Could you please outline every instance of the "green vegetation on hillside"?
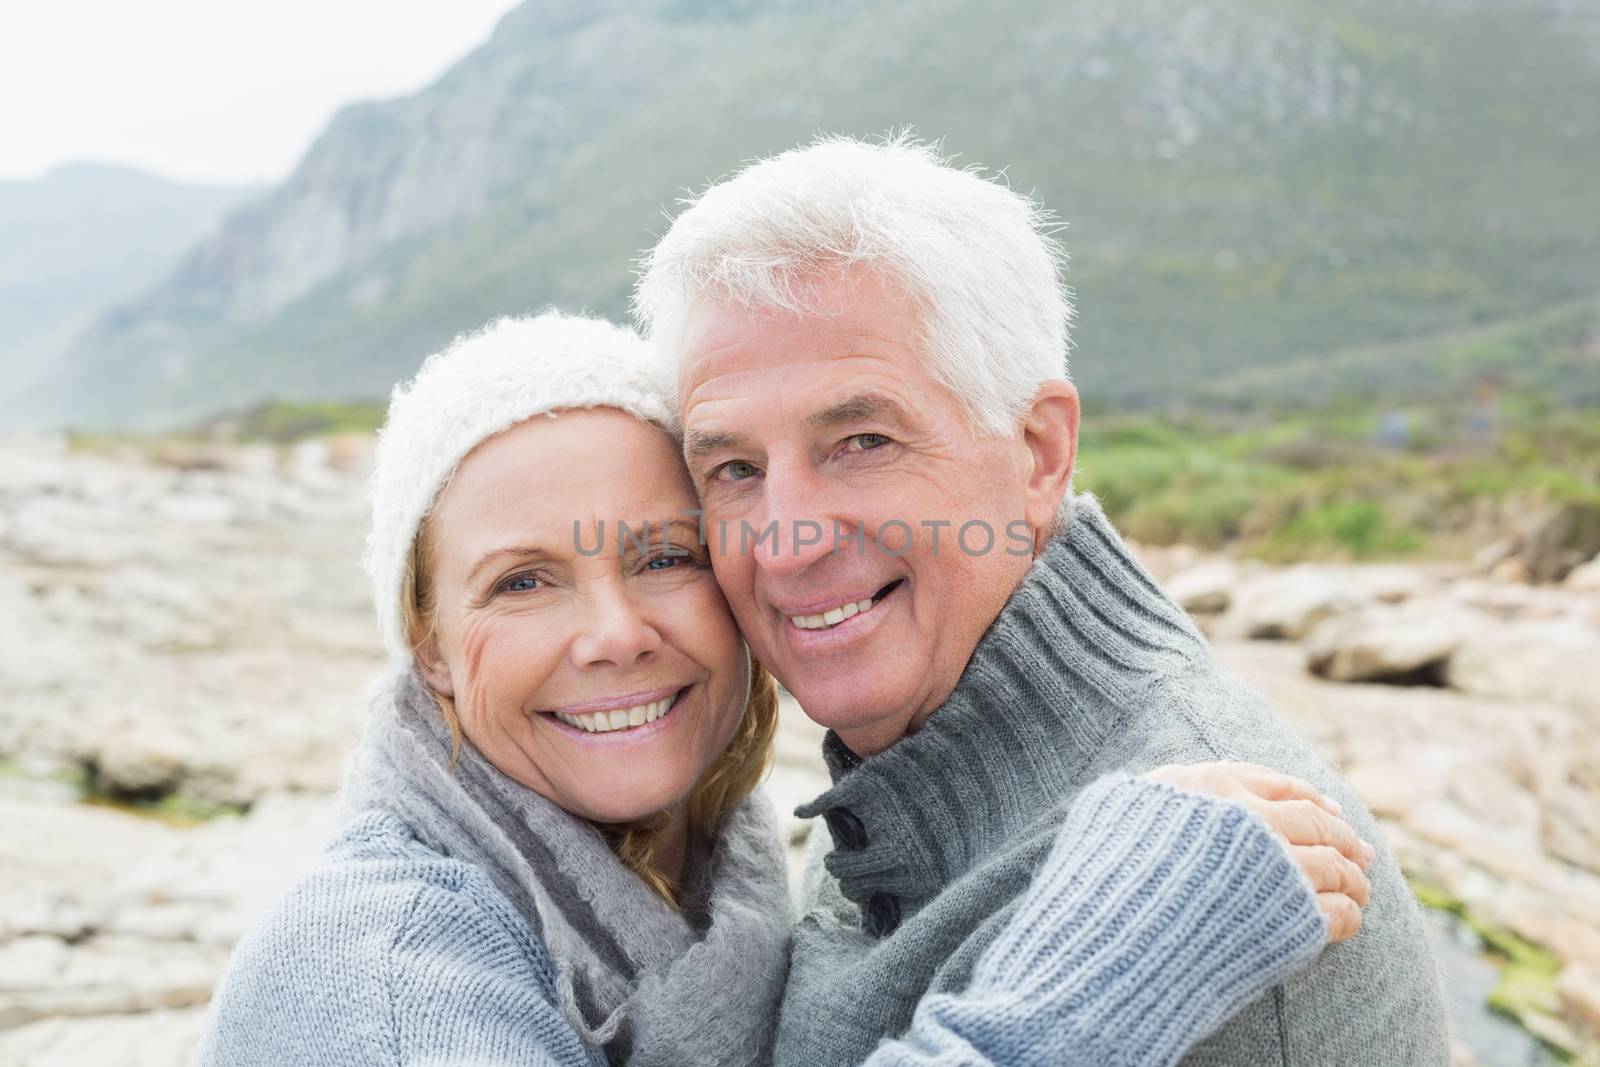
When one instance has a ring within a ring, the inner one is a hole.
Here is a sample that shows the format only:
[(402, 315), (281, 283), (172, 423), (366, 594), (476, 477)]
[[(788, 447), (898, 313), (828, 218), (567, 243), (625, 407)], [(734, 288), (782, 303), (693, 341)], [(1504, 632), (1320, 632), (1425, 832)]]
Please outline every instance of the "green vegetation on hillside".
[(1600, 302), (1588, 298), (1484, 326), (1387, 345), (1364, 346), (1213, 382), (1188, 403), (1142, 411), (1105, 405), (1088, 389), (1077, 484), (1102, 496), (1108, 510), (1132, 537), (1153, 543), (1239, 544), (1255, 554), (1280, 560), (1327, 556), (1366, 559), (1419, 553), (1465, 553), (1502, 533), (1527, 508), (1574, 507), (1600, 525)]
[(386, 406), (374, 402), (308, 401), (273, 400), (256, 405), (241, 413), (211, 420), (200, 433), (211, 435), (221, 433), (241, 441), (263, 441), (273, 443), (285, 443), (305, 438), (347, 433), (372, 433), (381, 426), (385, 416)]
[[(659, 235), (676, 198), (741, 163), (832, 130), (869, 136), (910, 124), (966, 161), (997, 167), (1064, 218), (1079, 309), (1072, 373), (1092, 396), (1123, 406), (1161, 407), (1292, 360), (1273, 388), (1289, 397), (1324, 356), (1520, 318), (1595, 294), (1600, 273), (1600, 48), (1594, 23), (1565, 0), (1459, 5), (1350, 0), (1335, 12), (1312, 0), (1107, 0), (897, 3), (884, 0), (758, 6), (745, 0), (648, 0), (566, 12), (530, 3), (513, 14), (489, 44), (418, 97), (346, 110), (308, 157), (304, 171), (205, 249), (196, 268), (105, 323), (61, 380), (63, 403), (83, 419), (185, 420), (267, 397), (377, 397), (453, 335), (499, 314), (556, 306), (624, 315), (633, 259)], [(279, 262), (271, 250), (309, 239), (297, 226), (329, 217), (349, 230), (325, 273), (301, 285), (305, 262)], [(446, 220), (420, 223), (414, 189), (438, 187), (425, 204), (468, 204)], [(1325, 385), (1395, 372), (1358, 360)], [(1503, 367), (1517, 355), (1489, 348), (1480, 359)]]
[(1537, 397), (1508, 397), (1501, 403), (1502, 425), (1491, 439), (1478, 439), (1467, 429), (1472, 413), (1459, 407), (1417, 408), (1402, 413), (1415, 428), (1406, 444), (1387, 444), (1380, 438), (1385, 414), (1370, 409), (1234, 423), (1211, 416), (1186, 419), (1089, 411), (1085, 418), (1076, 485), (1097, 494), (1121, 529), (1137, 540), (1158, 544), (1184, 542), (1212, 548), (1232, 543), (1268, 559), (1344, 558), (1369, 559), (1416, 554), (1463, 555), (1504, 531), (1515, 511), (1531, 505), (1572, 506), (1600, 517), (1600, 419), (1591, 411), (1553, 411)]
[(1327, 353), (1287, 358), (1230, 376), (1221, 377), (1192, 391), (1194, 402), (1208, 406), (1286, 411), (1414, 402), (1452, 403), (1486, 387), (1534, 397), (1568, 408), (1600, 409), (1600, 295), (1591, 295), (1518, 316), (1393, 342), (1360, 345)]

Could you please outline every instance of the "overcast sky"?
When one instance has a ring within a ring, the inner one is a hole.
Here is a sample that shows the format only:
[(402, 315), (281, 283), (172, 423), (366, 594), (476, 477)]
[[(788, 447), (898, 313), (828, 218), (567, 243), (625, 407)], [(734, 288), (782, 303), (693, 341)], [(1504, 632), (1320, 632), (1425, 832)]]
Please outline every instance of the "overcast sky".
[(419, 90), (487, 37), (500, 16), (516, 5), (513, 0), (184, 0), (39, 0), (7, 4), (0, 16), (0, 177), (34, 177), (59, 162), (84, 160), (127, 164), (177, 179), (208, 182), (260, 182), (281, 180), (338, 107), (350, 101), (402, 95)]

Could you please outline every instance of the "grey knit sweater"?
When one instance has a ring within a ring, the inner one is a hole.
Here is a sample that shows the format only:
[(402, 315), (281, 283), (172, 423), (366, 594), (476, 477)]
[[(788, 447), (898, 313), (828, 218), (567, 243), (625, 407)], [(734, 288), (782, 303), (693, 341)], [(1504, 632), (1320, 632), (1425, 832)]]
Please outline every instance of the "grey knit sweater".
[[(1417, 907), (1373, 819), (1351, 790), (1252, 690), (1213, 661), (1200, 634), (1132, 557), (1092, 498), (1080, 498), (1066, 527), (1048, 546), (980, 643), (955, 691), (919, 731), (872, 758), (860, 760), (830, 733), (823, 749), (835, 785), (798, 814), (825, 818), (832, 850), (815, 850), (805, 886), (778, 1038), (777, 1063), (810, 1066), (860, 1063), (883, 1038), (904, 1033), (923, 994), (966, 989), (976, 960), (1005, 927), (1077, 793), (1102, 775), (1177, 763), (1241, 758), (1304, 777), (1342, 804), (1345, 816), (1378, 851), (1369, 873), (1373, 896), (1358, 937), (1326, 950), (1312, 966), (1247, 1005), (1182, 1061), (1193, 1065), (1427, 1065), (1448, 1063), (1445, 1009)], [(1105, 1061), (1139, 1063), (1132, 1055)]]
[[(1015, 918), (975, 966), (973, 983), (959, 994), (925, 997), (906, 1036), (879, 1044), (862, 1067), (1095, 1067), (1121, 1061), (1164, 1067), (1249, 1000), (1315, 956), (1327, 930), (1307, 883), (1263, 821), (1231, 802), (1125, 776), (1111, 776), (1086, 788), (1065, 813), (1061, 838), (1021, 899)], [(560, 961), (486, 868), (434, 850), (392, 812), (373, 810), (357, 817), (338, 835), (323, 862), (242, 940), (212, 1001), (208, 1028), (194, 1061), (197, 1067), (588, 1067), (624, 1059), (616, 1047), (603, 1049), (564, 1011), (558, 990)], [(740, 1014), (736, 998), (668, 985), (684, 1017), (720, 1034), (767, 1034), (770, 1020)], [(695, 1066), (752, 1063), (751, 1049), (735, 1035), (721, 1050), (692, 1052), (660, 1034), (624, 1058)], [(729, 986), (749, 974), (750, 960), (716, 961)], [(630, 889), (615, 878), (574, 888), (595, 895)], [(1091, 858), (1081, 862), (1069, 844), (1086, 841)]]

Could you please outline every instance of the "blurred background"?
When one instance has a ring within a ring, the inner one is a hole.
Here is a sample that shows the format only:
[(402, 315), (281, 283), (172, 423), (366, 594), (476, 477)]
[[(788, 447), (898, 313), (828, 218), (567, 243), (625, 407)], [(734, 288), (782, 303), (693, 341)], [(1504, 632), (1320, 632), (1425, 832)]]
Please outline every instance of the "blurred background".
[[(868, 136), (908, 127), (1036, 196), (1062, 220), (1078, 309), (1071, 369), (1087, 403), (1079, 474), (1234, 667), (1262, 688), (1376, 809), (1427, 913), (1455, 1010), (1460, 1064), (1600, 1063), (1600, 5), (1593, 0), (1017, 0), (979, 5), (929, 0), (508, 0), (114, 4), (65, 0), (0, 17), (0, 713), (0, 1064), (181, 1063), (231, 943), (313, 857), (330, 825), (329, 793), (362, 719), (362, 686), (382, 660), (357, 559), (366, 521), (362, 484), (388, 389), (455, 334), (497, 315), (555, 306), (625, 318), (634, 260), (663, 230), (679, 198), (745, 161), (832, 131)], [(771, 789), (789, 807), (821, 788), (815, 729), (790, 705)]]

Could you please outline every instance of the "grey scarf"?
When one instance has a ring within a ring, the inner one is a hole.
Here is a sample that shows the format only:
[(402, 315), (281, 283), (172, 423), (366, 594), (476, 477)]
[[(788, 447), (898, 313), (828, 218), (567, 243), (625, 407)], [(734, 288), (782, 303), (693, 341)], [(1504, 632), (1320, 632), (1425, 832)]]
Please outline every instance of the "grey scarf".
[(685, 910), (676, 912), (621, 863), (596, 829), (498, 771), (468, 742), (454, 771), (448, 770), (451, 740), (439, 708), (413, 670), (394, 670), (380, 677), (368, 693), (371, 706), (365, 735), (347, 770), (342, 799), (345, 816), (377, 808), (401, 817), (428, 847), (484, 869), (527, 920), (554, 960), (558, 1001), (577, 1031), (611, 1061), (638, 1065), (767, 1064), (787, 969), (790, 910), (784, 862), (769, 801), (758, 791), (728, 816), (715, 842), (692, 844), (685, 863)]

